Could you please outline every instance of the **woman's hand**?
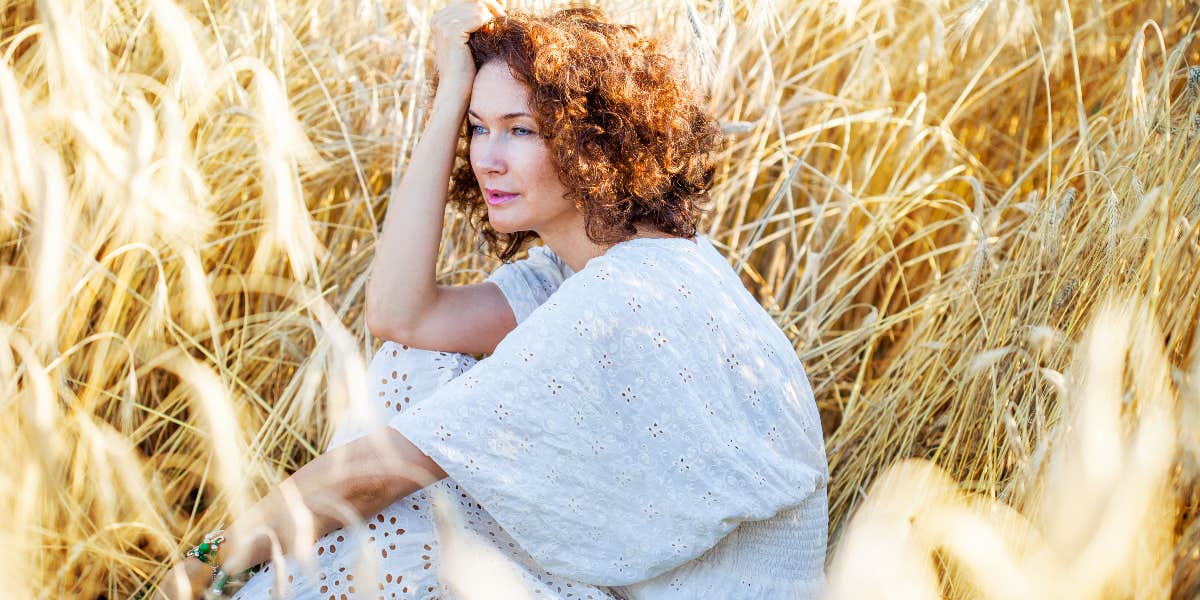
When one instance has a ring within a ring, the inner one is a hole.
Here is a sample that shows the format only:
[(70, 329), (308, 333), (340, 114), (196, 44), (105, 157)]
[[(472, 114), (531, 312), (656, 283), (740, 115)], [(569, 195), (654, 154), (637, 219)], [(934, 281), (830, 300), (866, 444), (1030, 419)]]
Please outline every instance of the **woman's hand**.
[(209, 566), (191, 558), (187, 558), (174, 566), (160, 582), (155, 600), (193, 600), (201, 597), (211, 581), (212, 570)]
[(460, 0), (440, 10), (434, 14), (430, 21), (435, 47), (435, 62), (439, 77), (439, 89), (445, 87), (467, 95), (472, 85), (476, 69), (467, 42), (471, 33), (481, 28), (496, 17), (501, 17), (505, 15), (503, 6), (500, 0)]

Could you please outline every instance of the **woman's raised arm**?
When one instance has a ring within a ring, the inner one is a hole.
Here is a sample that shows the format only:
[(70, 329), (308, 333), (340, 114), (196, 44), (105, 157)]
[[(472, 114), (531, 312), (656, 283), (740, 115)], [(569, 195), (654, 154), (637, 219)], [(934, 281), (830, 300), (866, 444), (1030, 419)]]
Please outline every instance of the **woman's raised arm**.
[(374, 336), (385, 339), (400, 339), (411, 329), (423, 313), (437, 301), (438, 291), (435, 278), (436, 259), (439, 250), (450, 175), (461, 125), (466, 111), (475, 74), (475, 66), (467, 44), (468, 36), (504, 11), (496, 0), (458, 2), (438, 11), (431, 20), (439, 80), (427, 125), (398, 184), (393, 186), (381, 233), (377, 241), (366, 291), (365, 323)]

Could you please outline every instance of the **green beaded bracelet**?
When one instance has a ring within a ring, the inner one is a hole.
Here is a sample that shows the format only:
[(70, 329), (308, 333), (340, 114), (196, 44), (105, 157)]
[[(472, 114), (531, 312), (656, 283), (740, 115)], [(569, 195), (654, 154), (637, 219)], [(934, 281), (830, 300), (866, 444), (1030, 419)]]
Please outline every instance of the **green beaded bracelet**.
[(259, 571), (260, 567), (256, 565), (240, 573), (236, 577), (225, 572), (223, 568), (218, 568), (214, 574), (213, 580), (211, 586), (206, 590), (205, 595), (206, 600), (213, 600), (224, 597), (224, 589), (226, 585), (232, 581), (243, 581)]
[(205, 598), (222, 598), (225, 586), (232, 580), (241, 580), (258, 572), (261, 567), (257, 565), (239, 573), (236, 577), (225, 572), (224, 568), (216, 561), (216, 556), (221, 544), (225, 541), (223, 525), (205, 535), (201, 544), (190, 549), (184, 554), (185, 558), (194, 557), (212, 568), (212, 578), (210, 587), (205, 591)]
[(220, 526), (219, 528), (205, 535), (202, 543), (185, 552), (184, 557), (194, 557), (206, 564), (212, 565), (220, 546), (225, 540), (223, 530)]

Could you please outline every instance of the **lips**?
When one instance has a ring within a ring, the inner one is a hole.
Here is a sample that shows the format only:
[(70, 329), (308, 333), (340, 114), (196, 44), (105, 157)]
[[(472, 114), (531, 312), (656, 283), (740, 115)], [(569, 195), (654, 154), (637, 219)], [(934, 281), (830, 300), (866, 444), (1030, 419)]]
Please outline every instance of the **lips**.
[(489, 188), (485, 190), (485, 196), (487, 203), (491, 206), (498, 206), (507, 203), (519, 195), (501, 190), (491, 189)]

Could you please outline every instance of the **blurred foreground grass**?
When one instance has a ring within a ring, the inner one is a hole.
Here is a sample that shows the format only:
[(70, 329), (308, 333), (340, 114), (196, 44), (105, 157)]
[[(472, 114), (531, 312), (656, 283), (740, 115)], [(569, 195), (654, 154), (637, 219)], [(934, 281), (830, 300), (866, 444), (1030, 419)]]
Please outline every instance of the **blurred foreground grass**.
[[(608, 13), (666, 38), (707, 90), (730, 138), (713, 194), (716, 213), (705, 229), (792, 340), (809, 373), (822, 411), (832, 471), (832, 592), (841, 597), (945, 595), (975, 597), (1194, 597), (1200, 594), (1198, 466), (1200, 457), (1200, 160), (1200, 48), (1196, 40), (1197, 4), (1185, 1), (1018, 0), (872, 1), (603, 2)], [(424, 24), (434, 8), (417, 2), (334, 1), (256, 2), (16, 0), (0, 8), (0, 410), (0, 573), (13, 597), (128, 597), (155, 581), (176, 553), (318, 453), (349, 395), (363, 393), (364, 360), (375, 349), (361, 322), (363, 284), (389, 187), (420, 131), (428, 65)], [(477, 282), (495, 266), (458, 215), (448, 214), (439, 273), (443, 283)]]

